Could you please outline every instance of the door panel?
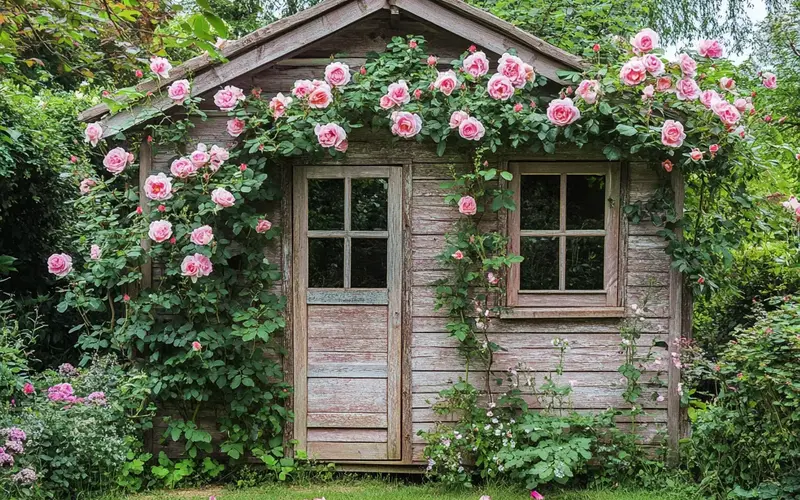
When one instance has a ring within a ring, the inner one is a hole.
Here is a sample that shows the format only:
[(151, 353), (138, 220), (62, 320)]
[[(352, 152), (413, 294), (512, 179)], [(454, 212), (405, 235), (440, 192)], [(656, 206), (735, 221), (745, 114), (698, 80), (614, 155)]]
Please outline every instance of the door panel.
[(294, 203), (295, 335), (294, 339), (295, 383), (295, 437), (298, 449), (305, 449), (311, 457), (322, 460), (396, 460), (401, 458), (400, 425), (402, 254), (402, 169), (398, 167), (311, 167), (295, 168)]

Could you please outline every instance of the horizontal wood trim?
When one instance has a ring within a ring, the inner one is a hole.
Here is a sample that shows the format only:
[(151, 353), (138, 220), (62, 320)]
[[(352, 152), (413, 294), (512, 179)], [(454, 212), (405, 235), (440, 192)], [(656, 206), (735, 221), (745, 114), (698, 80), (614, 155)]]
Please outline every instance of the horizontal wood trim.
[(331, 305), (340, 304), (347, 305), (352, 304), (375, 305), (388, 305), (388, 294), (387, 290), (364, 289), (351, 289), (347, 290), (337, 289), (308, 289), (307, 294), (307, 304), (312, 305)]
[(308, 230), (307, 234), (309, 238), (341, 238), (348, 237), (356, 239), (365, 239), (369, 238), (376, 239), (387, 239), (389, 234), (388, 231), (366, 231), (322, 230)]
[(386, 428), (388, 424), (386, 413), (309, 413), (307, 427), (313, 428)]
[(347, 429), (310, 429), (308, 432), (308, 442), (330, 442), (353, 443), (387, 443), (387, 433), (386, 429), (370, 429), (351, 428)]
[(395, 167), (387, 166), (362, 166), (332, 165), (314, 165), (312, 166), (305, 166), (306, 176), (309, 179), (343, 178), (347, 177), (352, 178), (388, 178), (392, 168), (401, 168), (402, 164)]
[(560, 236), (575, 237), (603, 237), (607, 234), (605, 230), (567, 230), (563, 231), (555, 230), (523, 230), (520, 230), (520, 237), (556, 237)]
[(308, 413), (385, 413), (387, 409), (387, 384), (386, 379), (369, 378), (307, 378), (308, 392)]
[(519, 291), (518, 294), (516, 307), (558, 307), (560, 308), (599, 307), (607, 305), (607, 292), (603, 291), (569, 291), (545, 290), (543, 291)]
[(388, 455), (387, 444), (383, 443), (360, 442), (356, 443), (326, 442), (308, 442), (307, 451), (310, 458), (324, 460), (386, 460)]
[(625, 317), (625, 307), (587, 307), (553, 308), (513, 307), (502, 311), (500, 315), (501, 319), (525, 319), (568, 318), (583, 318), (587, 319), (596, 318), (621, 318)]
[(557, 174), (580, 175), (595, 174), (600, 175), (604, 175), (608, 173), (609, 168), (614, 167), (619, 168), (620, 164), (618, 162), (598, 161), (586, 162), (580, 161), (558, 162), (552, 162), (540, 161), (530, 162), (512, 161), (508, 163), (510, 167), (519, 168), (519, 175), (553, 175)]

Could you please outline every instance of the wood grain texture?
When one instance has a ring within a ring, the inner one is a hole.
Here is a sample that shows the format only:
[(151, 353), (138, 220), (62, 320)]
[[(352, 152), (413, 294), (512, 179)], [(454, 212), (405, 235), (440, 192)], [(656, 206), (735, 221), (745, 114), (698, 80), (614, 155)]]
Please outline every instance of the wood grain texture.
[[(668, 444), (671, 463), (677, 463), (679, 459), (679, 442), (681, 435), (681, 413), (680, 396), (681, 370), (674, 362), (669, 364), (668, 424)], [(683, 274), (673, 267), (670, 271), (669, 301), (670, 307), (670, 318), (668, 342), (669, 350), (672, 356), (680, 356), (683, 322), (683, 302), (684, 280)], [(675, 196), (674, 203), (676, 213), (679, 219), (683, 218), (685, 186), (681, 169), (677, 169), (673, 172), (672, 181), (672, 188)], [(679, 239), (683, 237), (682, 231), (678, 228), (676, 234)]]
[(326, 460), (387, 460), (387, 447), (386, 443), (371, 443), (373, 442), (359, 443), (325, 442), (308, 442), (308, 451), (309, 457), (313, 459), (322, 457)]
[(294, 411), (295, 415), (293, 427), (296, 450), (307, 450), (307, 421), (308, 407), (307, 360), (308, 344), (307, 329), (308, 325), (306, 300), (307, 288), (307, 257), (308, 253), (306, 233), (307, 227), (306, 207), (307, 203), (307, 187), (304, 170), (300, 167), (295, 167), (293, 179), (293, 212), (294, 216), (293, 237), (293, 327)]
[(388, 422), (386, 413), (309, 413), (307, 425), (309, 429), (312, 428), (373, 428), (386, 429)]
[(402, 361), (401, 357), (402, 353), (403, 271), (403, 174), (402, 168), (392, 168), (389, 175), (388, 196), (388, 228), (389, 234), (387, 252), (388, 340), (387, 389), (388, 434), (387, 459), (401, 459), (401, 428), (402, 410), (401, 405)]
[[(140, 159), (139, 172), (139, 183), (140, 199), (139, 204), (145, 213), (149, 213), (149, 199), (145, 196), (144, 185), (146, 180), (152, 171), (153, 163), (153, 153), (149, 142), (145, 139), (141, 143), (139, 155)], [(140, 288), (144, 290), (151, 288), (153, 277), (153, 264), (149, 258), (141, 267), (142, 276), (140, 284)], [(141, 246), (145, 252), (149, 251), (151, 244), (150, 238), (146, 237), (141, 239)]]
[(363, 429), (354, 428), (350, 429), (309, 429), (308, 434), (308, 442), (331, 442), (354, 443), (387, 443), (387, 431), (384, 429)]
[(308, 412), (313, 413), (385, 413), (387, 409), (387, 394), (386, 379), (332, 378), (307, 378), (308, 398)]

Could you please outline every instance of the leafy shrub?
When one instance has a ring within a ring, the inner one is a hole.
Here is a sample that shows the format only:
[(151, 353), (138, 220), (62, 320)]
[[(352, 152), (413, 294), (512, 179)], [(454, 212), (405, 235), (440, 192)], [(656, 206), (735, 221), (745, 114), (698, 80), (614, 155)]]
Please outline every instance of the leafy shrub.
[[(37, 331), (44, 326), (38, 322), (38, 317), (34, 312), (28, 319), (29, 321), (20, 321), (13, 312), (14, 304), (10, 297), (0, 301), (0, 401), (9, 401), (24, 388), (24, 379), (29, 370), (29, 355), (30, 347), (35, 341)], [(26, 323), (31, 325), (29, 328)]]
[(800, 432), (797, 427), (800, 421), (800, 302), (794, 297), (779, 297), (766, 302), (774, 310), (760, 314), (752, 327), (735, 330), (733, 340), (728, 343), (714, 369), (719, 389), (718, 397), (703, 411), (696, 411), (692, 437), (687, 445), (690, 467), (707, 485), (723, 492), (731, 490), (738, 496), (752, 495), (780, 498), (794, 497), (800, 493)]

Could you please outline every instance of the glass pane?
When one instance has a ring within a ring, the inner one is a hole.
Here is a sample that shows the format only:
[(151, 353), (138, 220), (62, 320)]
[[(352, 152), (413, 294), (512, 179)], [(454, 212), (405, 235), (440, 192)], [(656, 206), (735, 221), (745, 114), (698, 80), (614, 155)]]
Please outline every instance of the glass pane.
[(387, 219), (388, 179), (379, 178), (357, 179), (353, 178), (351, 182), (351, 203), (352, 207), (351, 222), (351, 229), (357, 231), (387, 231)]
[(387, 239), (351, 239), (352, 256), (351, 261), (351, 288), (387, 288)]
[(567, 239), (566, 260), (566, 290), (604, 290), (604, 237), (576, 237)]
[(521, 175), (521, 198), (520, 217), (522, 230), (559, 230), (559, 222), (560, 175)]
[(521, 267), (520, 290), (557, 290), (559, 279), (558, 275), (559, 271), (558, 255), (559, 251), (559, 238), (521, 237), (521, 254), (524, 258)]
[(308, 276), (310, 288), (344, 288), (344, 240), (340, 238), (309, 238)]
[(603, 229), (605, 214), (605, 176), (599, 175), (567, 175), (566, 213), (566, 230), (591, 229)]
[(308, 179), (308, 230), (344, 230), (344, 179)]

